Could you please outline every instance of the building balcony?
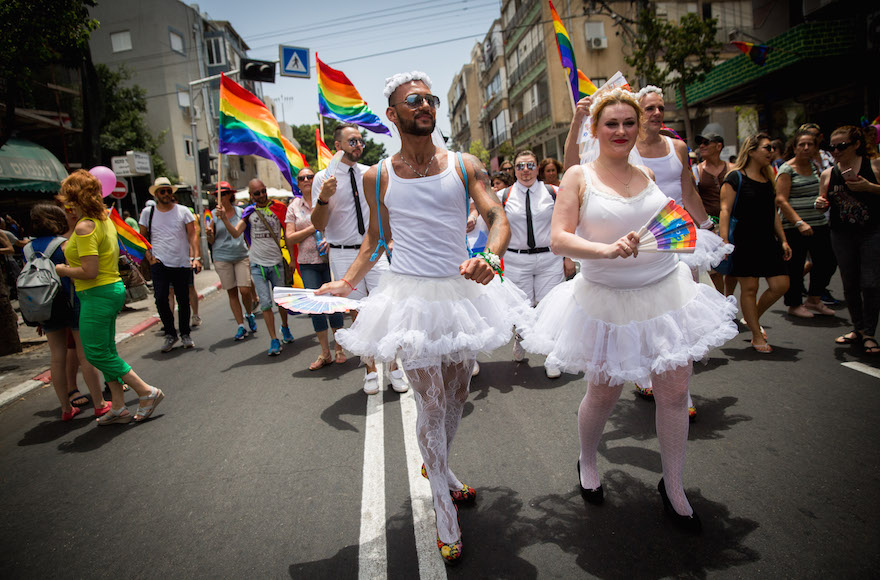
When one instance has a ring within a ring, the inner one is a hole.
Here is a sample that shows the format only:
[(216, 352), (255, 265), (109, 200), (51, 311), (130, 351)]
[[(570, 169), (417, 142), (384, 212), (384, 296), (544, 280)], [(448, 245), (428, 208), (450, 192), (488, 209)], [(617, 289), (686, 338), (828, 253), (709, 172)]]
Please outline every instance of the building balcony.
[(528, 112), (520, 119), (513, 123), (511, 132), (514, 137), (518, 136), (532, 126), (550, 116), (550, 112), (549, 104), (545, 102), (539, 105)]
[(530, 21), (532, 17), (540, 13), (542, 4), (541, 2), (530, 2), (523, 3), (515, 13), (513, 18), (505, 25), (503, 34), (505, 46), (509, 40), (514, 37), (519, 35), (523, 30), (520, 26), (525, 23)]
[(509, 136), (507, 131), (504, 131), (496, 135), (490, 137), (487, 146), (488, 149), (493, 149), (499, 146), (503, 143), (508, 140)]
[(519, 64), (511, 73), (508, 78), (508, 86), (512, 88), (529, 72), (539, 63), (544, 59), (544, 46), (538, 46), (531, 51)]

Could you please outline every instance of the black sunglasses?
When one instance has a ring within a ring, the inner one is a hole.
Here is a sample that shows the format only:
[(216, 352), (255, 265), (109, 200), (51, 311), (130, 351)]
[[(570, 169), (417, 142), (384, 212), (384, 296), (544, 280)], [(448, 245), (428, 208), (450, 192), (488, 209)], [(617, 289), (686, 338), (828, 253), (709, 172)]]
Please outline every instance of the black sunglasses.
[(410, 94), (401, 102), (391, 105), (392, 106), (396, 106), (401, 104), (405, 104), (412, 109), (416, 109), (422, 106), (423, 102), (427, 101), (428, 105), (433, 109), (436, 109), (440, 103), (440, 99), (438, 96), (430, 94), (426, 95), (414, 94)]
[(297, 177), (297, 181), (309, 181), (313, 180), (315, 176), (313, 175), (298, 175)]
[(265, 188), (261, 188), (263, 189), (256, 190), (251, 193), (251, 195), (262, 195), (267, 193), (267, 189)]
[(362, 147), (365, 145), (365, 141), (363, 139), (359, 138), (352, 138), (348, 140), (348, 145), (351, 147), (355, 147), (359, 145)]
[(221, 192), (221, 196), (226, 195), (231, 195), (235, 193), (235, 191), (233, 190), (222, 190)]
[(842, 152), (854, 144), (854, 142), (842, 142), (835, 145), (830, 145), (829, 148), (832, 151)]
[(536, 163), (532, 162), (521, 162), (516, 164), (516, 169), (521, 170), (527, 169), (532, 170), (533, 170), (537, 167)]

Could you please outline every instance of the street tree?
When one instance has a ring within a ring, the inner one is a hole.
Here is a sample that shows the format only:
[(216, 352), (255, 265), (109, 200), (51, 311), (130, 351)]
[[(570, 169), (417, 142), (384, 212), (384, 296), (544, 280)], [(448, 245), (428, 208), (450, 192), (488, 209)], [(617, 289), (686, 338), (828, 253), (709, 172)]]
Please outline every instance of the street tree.
[[(294, 137), (300, 146), (300, 151), (305, 157), (310, 167), (317, 171), (317, 153), (315, 131), (318, 126), (316, 123), (309, 125), (295, 125), (291, 126)], [(363, 154), (359, 162), (369, 166), (375, 164), (381, 159), (387, 156), (384, 145), (372, 140), (366, 131), (362, 130), (365, 143)], [(333, 132), (340, 122), (331, 118), (323, 118), (324, 135), (323, 140), (332, 152), (334, 148)]]
[[(662, 87), (670, 85), (675, 87), (680, 97), (685, 125), (686, 139), (691, 142), (693, 134), (686, 93), (687, 85), (702, 81), (713, 68), (722, 46), (716, 39), (717, 19), (703, 19), (695, 13), (687, 13), (677, 23), (658, 18), (652, 6), (640, 11), (638, 21), (639, 34), (634, 43), (632, 55), (625, 57), (626, 62), (635, 69), (636, 75), (644, 79), (646, 84), (652, 84)], [(659, 66), (657, 61), (662, 61), (664, 66)]]
[(0, 4), (0, 20), (3, 24), (3, 32), (0, 36), (0, 88), (5, 109), (0, 130), (0, 147), (8, 141), (15, 127), (15, 108), (31, 101), (35, 74), (54, 64), (61, 64), (75, 68), (81, 64), (86, 52), (91, 31), (98, 27), (98, 21), (90, 18), (86, 7), (95, 7), (95, 0), (3, 0)]
[(490, 161), (490, 153), (483, 145), (480, 139), (477, 139), (470, 144), (468, 152), (472, 155), (478, 159), (486, 166), (488, 166)]
[(154, 137), (145, 120), (147, 109), (146, 90), (136, 84), (130, 82), (133, 77), (132, 72), (123, 65), (114, 70), (103, 64), (99, 64), (95, 67), (99, 82), (99, 92), (102, 105), (99, 140), (102, 151), (102, 161), (108, 166), (112, 156), (121, 156), (131, 149), (151, 153), (155, 174), (168, 177), (173, 181), (177, 181), (177, 176), (171, 175), (164, 161), (158, 151), (167, 133), (167, 128)]

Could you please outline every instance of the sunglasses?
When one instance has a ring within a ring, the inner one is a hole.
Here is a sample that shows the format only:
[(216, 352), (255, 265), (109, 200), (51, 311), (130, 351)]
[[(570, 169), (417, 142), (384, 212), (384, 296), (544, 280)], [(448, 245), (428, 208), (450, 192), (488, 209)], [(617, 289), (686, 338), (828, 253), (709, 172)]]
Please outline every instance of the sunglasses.
[(254, 196), (258, 195), (262, 195), (267, 194), (267, 189), (265, 188), (261, 188), (263, 189), (256, 190), (250, 193)]
[(314, 175), (301, 175), (297, 176), (297, 181), (311, 181), (314, 179)]
[(170, 194), (172, 193), (172, 189), (170, 188), (161, 188), (156, 190), (156, 193), (163, 194)]
[(361, 147), (365, 146), (365, 142), (363, 139), (359, 138), (352, 138), (348, 140), (348, 145), (351, 147), (361, 146)]
[(517, 163), (515, 167), (516, 167), (517, 170), (525, 170), (523, 169), (533, 170), (537, 167), (536, 163), (532, 162), (520, 162), (522, 163)]
[(500, 169), (503, 171), (512, 170), (514, 166), (510, 165), (506, 165), (508, 166), (502, 166)]
[(432, 109), (436, 109), (440, 103), (440, 98), (437, 96), (429, 94), (424, 96), (419, 94), (410, 94), (401, 102), (391, 105), (392, 106), (396, 106), (402, 104), (406, 104), (409, 108), (414, 109), (420, 108), (426, 100), (428, 104)]
[(829, 148), (832, 151), (842, 152), (854, 144), (854, 142), (842, 142), (835, 145), (830, 145)]
[(235, 193), (233, 190), (222, 190), (220, 194), (221, 196), (226, 195), (231, 195)]
[(766, 146), (757, 147), (757, 149), (762, 149), (768, 151), (772, 151), (772, 146), (770, 145), (764, 145)]

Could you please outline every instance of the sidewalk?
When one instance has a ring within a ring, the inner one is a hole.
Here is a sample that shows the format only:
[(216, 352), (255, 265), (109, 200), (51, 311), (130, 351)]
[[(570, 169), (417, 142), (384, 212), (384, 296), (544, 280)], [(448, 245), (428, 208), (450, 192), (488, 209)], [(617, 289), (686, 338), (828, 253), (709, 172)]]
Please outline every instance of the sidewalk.
[[(50, 379), (50, 356), (46, 339), (37, 335), (36, 329), (20, 322), (18, 329), (24, 352), (0, 357), (0, 408), (18, 399), (35, 390), (49, 385)], [(116, 342), (119, 343), (141, 333), (160, 322), (151, 290), (146, 300), (130, 304), (118, 315)], [(215, 270), (204, 270), (195, 277), (195, 284), (200, 300), (220, 289), (219, 278)], [(80, 390), (85, 391), (84, 384)]]

